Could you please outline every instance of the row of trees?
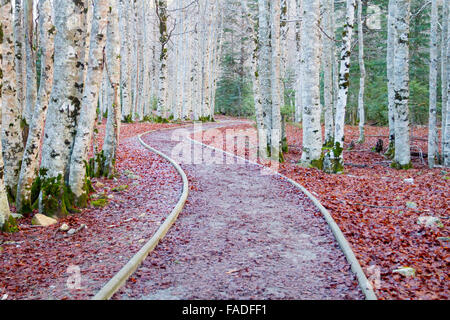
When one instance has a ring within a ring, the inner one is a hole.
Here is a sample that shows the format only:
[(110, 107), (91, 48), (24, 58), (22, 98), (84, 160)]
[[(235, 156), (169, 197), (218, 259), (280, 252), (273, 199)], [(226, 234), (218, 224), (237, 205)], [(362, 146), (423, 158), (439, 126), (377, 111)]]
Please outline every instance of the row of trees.
[[(364, 128), (368, 116), (381, 124), (384, 112), (390, 128), (389, 145), (386, 155), (392, 157), (396, 168), (407, 168), (411, 166), (411, 122), (421, 123), (417, 117), (426, 118), (429, 125), (428, 159), (430, 167), (444, 162), (448, 167), (448, 135), (447, 131), (448, 87), (448, 1), (430, 1), (426, 3), (414, 0), (368, 1), (361, 0), (343, 1), (326, 0), (318, 1), (287, 0), (283, 1), (227, 0), (228, 13), (224, 25), (225, 30), (222, 71), (218, 91), (218, 112), (237, 114), (232, 105), (237, 104), (244, 105), (238, 111), (247, 116), (254, 105), (259, 130), (266, 133), (260, 140), (268, 142), (271, 150), (283, 140), (283, 132), (279, 114), (294, 114), (295, 121), (303, 121), (303, 149), (302, 162), (306, 165), (315, 165), (333, 173), (343, 169), (344, 125), (352, 122), (355, 114), (359, 119), (360, 134), (359, 143), (364, 141)], [(442, 120), (442, 138), (439, 144), (438, 119)], [(321, 122), (325, 124), (325, 133), (322, 137)], [(357, 107), (357, 113), (350, 107), (354, 102)], [(425, 103), (427, 116), (421, 108)], [(293, 91), (295, 96), (295, 104), (291, 100)], [(383, 12), (387, 12), (383, 26)], [(252, 84), (252, 90), (248, 90), (248, 83)], [(263, 156), (265, 151), (260, 148)]]
[[(0, 160), (0, 225), (5, 227), (10, 219), (9, 204), (15, 204), (19, 212), (29, 213), (34, 207), (49, 215), (62, 215), (75, 206), (85, 206), (91, 189), (89, 179), (93, 175), (109, 175), (113, 173), (121, 121), (183, 119), (212, 120), (215, 110), (222, 112), (230, 105), (252, 107), (258, 127), (260, 156), (278, 161), (285, 147), (283, 120), (288, 112), (293, 112), (295, 120), (303, 123), (303, 164), (318, 166), (330, 172), (340, 172), (343, 166), (344, 126), (349, 117), (349, 104), (354, 88), (358, 88), (358, 112), (360, 120), (360, 141), (364, 141), (364, 126), (370, 100), (364, 98), (373, 92), (373, 82), (387, 90), (385, 101), (389, 117), (390, 139), (389, 152), (398, 168), (410, 168), (410, 92), (413, 87), (410, 78), (423, 63), (423, 37), (415, 37), (417, 25), (409, 23), (430, 8), (429, 47), (429, 165), (434, 166), (438, 161), (450, 166), (450, 129), (448, 97), (449, 14), (448, 1), (433, 0), (424, 4), (417, 0), (373, 0), (381, 7), (385, 6), (388, 13), (385, 38), (367, 33), (369, 1), (359, 0), (197, 0), (142, 0), (78, 0), (0, 0), (1, 27), (0, 32), (1, 54), (2, 156)], [(107, 128), (103, 151), (94, 149), (95, 161), (88, 159), (97, 120), (107, 115)], [(373, 43), (384, 43), (383, 67), (376, 70), (387, 75), (381, 86), (365, 56), (379, 56)], [(437, 112), (440, 105), (442, 112), (442, 141), (438, 143)], [(227, 96), (234, 91), (240, 96), (233, 101)], [(357, 49), (359, 64), (351, 59)], [(353, 85), (355, 74), (360, 86)], [(322, 118), (326, 135), (322, 136)], [(439, 73), (442, 90), (438, 91)]]
[[(220, 45), (220, 1), (154, 0), (133, 1), (129, 0), (83, 0), (77, 1), (55, 0), (0, 0), (1, 83), (2, 139), (0, 162), (0, 228), (6, 228), (14, 222), (10, 214), (10, 205), (15, 205), (18, 213), (28, 214), (37, 207), (44, 214), (60, 216), (86, 205), (91, 188), (90, 176), (112, 176), (114, 170), (121, 123), (146, 120), (189, 119), (201, 120), (214, 118), (214, 97)], [(106, 133), (103, 149), (99, 150), (94, 146), (94, 159), (88, 159), (96, 131), (96, 122), (107, 116)]]

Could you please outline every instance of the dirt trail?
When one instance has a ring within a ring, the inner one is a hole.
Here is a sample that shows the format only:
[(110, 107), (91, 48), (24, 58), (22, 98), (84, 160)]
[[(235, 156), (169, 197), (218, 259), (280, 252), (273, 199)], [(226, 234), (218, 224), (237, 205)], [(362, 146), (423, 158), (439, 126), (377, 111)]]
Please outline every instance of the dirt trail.
[[(259, 167), (249, 164), (215, 165), (200, 163), (181, 165), (189, 177), (192, 188), (187, 204), (175, 225), (155, 251), (147, 259), (125, 286), (115, 295), (113, 299), (145, 299), (149, 300), (192, 299), (364, 299), (347, 262), (324, 219), (308, 198), (281, 178), (276, 176), (262, 175)], [(146, 143), (169, 155), (178, 142), (172, 141), (173, 130), (152, 133), (144, 137)], [(232, 125), (233, 123), (203, 125), (203, 129)], [(202, 146), (192, 144), (196, 154), (201, 154)]]

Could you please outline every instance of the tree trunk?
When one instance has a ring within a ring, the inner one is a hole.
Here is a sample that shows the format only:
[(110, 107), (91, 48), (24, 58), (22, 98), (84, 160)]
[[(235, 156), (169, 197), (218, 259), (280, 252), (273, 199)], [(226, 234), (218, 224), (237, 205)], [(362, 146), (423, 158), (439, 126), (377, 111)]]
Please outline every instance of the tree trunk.
[(272, 131), (271, 133), (272, 125), (272, 85), (271, 81), (272, 63), (272, 50), (270, 38), (271, 37), (270, 20), (270, 1), (266, 0), (259, 0), (259, 24), (258, 28), (259, 42), (259, 78), (261, 101), (264, 123), (266, 130), (267, 149), (272, 146)]
[[(56, 27), (54, 65), (54, 80), (45, 127), (41, 167), (45, 173), (40, 177), (43, 179), (56, 178), (64, 183), (68, 183), (70, 159), (82, 102), (78, 97), (82, 88), (80, 77), (83, 73), (85, 61), (82, 53), (84, 49), (83, 45), (85, 18), (86, 1), (78, 1), (54, 0), (54, 7)], [(40, 211), (50, 215), (62, 215), (67, 213), (61, 205), (49, 208), (46, 204), (46, 194), (41, 191), (39, 205)]]
[(70, 160), (70, 167), (69, 184), (77, 202), (77, 205), (82, 207), (86, 205), (87, 195), (88, 191), (85, 184), (86, 176), (86, 164), (88, 160), (88, 153), (91, 145), (96, 115), (96, 109), (100, 87), (103, 78), (104, 56), (103, 52), (106, 41), (106, 34), (107, 18), (109, 7), (107, 0), (94, 0), (94, 6), (88, 67), (83, 99), (81, 103), (81, 113), (79, 118), (75, 140)]
[[(23, 11), (22, 0), (15, 0), (14, 11), (14, 29), (15, 51), (15, 68), (16, 72), (17, 94), (17, 98), (21, 114), (23, 111), (25, 100), (26, 75), (26, 61), (24, 61), (25, 56), (24, 35), (24, 16)], [(26, 142), (24, 139), (24, 145)]]
[[(10, 216), (10, 211), (8, 199), (4, 181), (4, 165), (2, 151), (2, 142), (0, 138), (0, 230), (3, 230)], [(4, 84), (3, 80), (3, 76), (5, 73), (3, 67), (3, 44), (2, 44), (5, 39), (0, 39), (0, 58), (0, 121), (0, 129), (2, 126), (2, 110), (4, 109), (3, 94), (3, 90), (2, 88)], [(4, 21), (7, 22), (9, 18), (11, 10), (12, 9), (10, 0), (0, 0), (0, 15), (1, 19), (0, 28), (0, 34), (4, 34)]]
[(24, 22), (25, 42), (26, 64), (26, 84), (25, 103), (23, 107), (23, 111), (22, 118), (25, 120), (24, 133), (27, 137), (27, 131), (32, 118), (33, 112), (35, 106), (37, 93), (36, 64), (36, 56), (34, 36), (33, 4), (33, 0), (24, 0)]
[(394, 77), (394, 65), (395, 33), (396, 0), (389, 0), (388, 9), (388, 26), (387, 49), (387, 66), (388, 88), (388, 108), (389, 130), (389, 145), (388, 149), (386, 153), (387, 156), (393, 156), (395, 151), (395, 111), (394, 113), (395, 106)]
[(363, 30), (362, 7), (362, 0), (358, 0), (358, 31), (359, 53), (360, 79), (360, 84), (358, 100), (359, 120), (359, 137), (358, 142), (363, 143), (365, 139), (364, 126), (365, 128), (365, 108), (364, 101), (365, 87), (366, 71), (364, 59), (364, 34)]
[(332, 29), (332, 25), (331, 16), (335, 13), (331, 11), (331, 1), (335, 0), (323, 0), (323, 23), (322, 23), (325, 35), (323, 37), (323, 60), (324, 82), (324, 110), (325, 132), (325, 144), (333, 142), (334, 132), (333, 97), (333, 74), (332, 65), (333, 57), (332, 46), (334, 46), (334, 32)]
[(442, 129), (441, 148), (442, 156), (442, 160), (444, 160), (444, 145), (445, 141), (444, 137), (445, 129), (448, 125), (447, 118), (447, 103), (449, 98), (447, 90), (448, 90), (448, 66), (447, 49), (448, 43), (450, 38), (448, 37), (449, 21), (450, 16), (449, 11), (449, 1), (443, 1), (443, 6), (442, 15), (443, 19), (442, 24), (441, 57), (441, 84), (442, 88), (441, 92), (442, 100), (442, 123), (441, 127)]
[(437, 28), (438, 22), (438, 13), (437, 0), (432, 0), (431, 20), (430, 41), (430, 63), (429, 86), (429, 123), (428, 146), (428, 164), (431, 169), (435, 166), (435, 162), (438, 158), (438, 142), (437, 121), (436, 117), (437, 111), (437, 88), (438, 66), (438, 32)]
[(321, 121), (320, 83), (321, 37), (319, 28), (320, 22), (320, 0), (303, 1), (302, 28), (302, 73), (303, 77), (302, 82), (302, 102), (303, 112), (302, 116), (303, 122), (303, 151), (301, 160), (303, 165), (310, 165), (312, 161), (320, 159), (322, 152), (322, 134)]
[(21, 107), (18, 103), (17, 94), (17, 87), (15, 67), (15, 54), (14, 49), (12, 4), (10, 0), (4, 2), (1, 8), (1, 13), (2, 37), (0, 38), (2, 49), (2, 68), (3, 72), (2, 77), (2, 101), (3, 105), (2, 120), (3, 125), (2, 130), (3, 157), (5, 174), (4, 179), (7, 191), (10, 196), (14, 200), (16, 190), (19, 178), (20, 166), (23, 154), (23, 142), (21, 124)]
[(168, 118), (167, 111), (168, 108), (167, 103), (167, 96), (168, 70), (167, 66), (168, 60), (168, 47), (167, 47), (169, 40), (168, 27), (167, 22), (168, 18), (167, 9), (167, 0), (155, 0), (157, 16), (158, 16), (159, 30), (159, 39), (161, 50), (159, 60), (159, 71), (158, 94), (158, 115), (164, 118)]
[(121, 37), (121, 50), (120, 54), (121, 58), (121, 85), (122, 107), (122, 120), (126, 121), (125, 120), (131, 116), (131, 107), (132, 103), (131, 96), (131, 77), (130, 66), (129, 45), (130, 47), (127, 8), (129, 4), (128, 0), (119, 0), (119, 26)]
[[(448, 63), (450, 60), (450, 44), (447, 40), (446, 49), (446, 74), (445, 76), (447, 80), (447, 92), (445, 93), (447, 97), (446, 112), (446, 117), (445, 128), (443, 128), (443, 136), (444, 146), (443, 150), (444, 158), (444, 164), (446, 167), (450, 167), (450, 67)], [(450, 11), (447, 4), (447, 22), (450, 18)], [(450, 27), (447, 27), (447, 39), (450, 39)]]
[(19, 181), (17, 190), (16, 205), (18, 212), (26, 213), (31, 213), (32, 200), (31, 197), (31, 187), (33, 182), (36, 178), (39, 167), (39, 159), (41, 148), (41, 140), (43, 128), (45, 122), (53, 80), (54, 37), (56, 32), (52, 19), (52, 4), (51, 0), (39, 0), (39, 40), (41, 51), (41, 78), (36, 107), (35, 107), (21, 168)]
[(394, 63), (394, 83), (395, 105), (395, 155), (394, 160), (397, 167), (406, 168), (411, 167), (410, 145), (409, 102), (409, 33), (410, 11), (410, 0), (397, 0), (397, 4), (395, 24), (396, 35), (395, 40)]
[[(336, 150), (344, 147), (344, 139), (345, 119), (346, 107), (348, 99), (348, 95), (350, 74), (349, 72), (350, 68), (351, 46), (353, 30), (354, 28), (355, 12), (356, 0), (347, 0), (347, 6), (346, 21), (344, 26), (343, 39), (343, 45), (341, 51), (340, 61), (339, 84), (338, 98), (336, 108), (335, 133), (334, 141)], [(340, 151), (340, 158), (343, 166), (343, 155)]]
[(121, 122), (120, 103), (118, 92), (120, 85), (120, 62), (119, 58), (120, 52), (120, 35), (118, 25), (118, 18), (117, 5), (113, 5), (108, 18), (109, 19), (107, 33), (108, 31), (106, 50), (106, 68), (108, 76), (108, 85), (113, 88), (114, 96), (113, 103), (108, 108), (108, 117), (106, 129), (105, 140), (103, 147), (103, 153), (105, 157), (105, 161), (103, 165), (105, 171), (109, 174), (113, 174), (115, 171), (116, 156), (119, 143), (120, 129)]

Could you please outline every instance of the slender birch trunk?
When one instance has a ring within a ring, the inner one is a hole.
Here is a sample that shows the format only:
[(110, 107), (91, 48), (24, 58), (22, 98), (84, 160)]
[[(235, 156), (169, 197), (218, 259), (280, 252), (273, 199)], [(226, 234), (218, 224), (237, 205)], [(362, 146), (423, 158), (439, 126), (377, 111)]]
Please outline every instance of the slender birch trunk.
[(56, 31), (53, 24), (52, 13), (52, 0), (39, 0), (39, 40), (41, 51), (41, 76), (39, 92), (30, 128), (29, 135), (23, 157), (16, 197), (16, 207), (18, 212), (27, 213), (31, 213), (32, 200), (31, 197), (31, 187), (33, 182), (36, 178), (39, 167), (39, 159), (41, 148), (41, 140), (43, 128), (45, 122), (53, 80), (53, 71), (54, 39)]
[(410, 0), (397, 0), (395, 27), (396, 32), (394, 58), (394, 82), (395, 104), (395, 155), (394, 159), (396, 167), (408, 169), (411, 165), (410, 142), (409, 104), (409, 44)]
[(259, 82), (260, 86), (261, 102), (263, 113), (264, 123), (266, 130), (267, 149), (269, 149), (272, 144), (271, 136), (272, 120), (273, 113), (272, 112), (272, 86), (271, 82), (272, 62), (272, 51), (270, 38), (271, 34), (270, 23), (270, 1), (266, 0), (259, 0), (259, 24), (258, 28), (259, 44)]
[(129, 36), (130, 32), (128, 18), (127, 9), (129, 5), (129, 0), (119, 0), (119, 26), (121, 37), (121, 50), (120, 54), (121, 58), (121, 85), (122, 107), (122, 120), (130, 119), (131, 113), (132, 100), (131, 87), (131, 77), (130, 60), (129, 49), (131, 45), (130, 43)]
[[(344, 146), (344, 139), (345, 119), (346, 107), (348, 99), (349, 82), (350, 72), (349, 74), (350, 66), (351, 48), (352, 36), (354, 27), (356, 0), (347, 0), (347, 6), (346, 21), (344, 26), (343, 39), (343, 43), (341, 51), (340, 61), (339, 84), (339, 88), (336, 108), (335, 131), (335, 135), (334, 139), (336, 149), (343, 148)], [(343, 153), (339, 151), (341, 163), (343, 165)]]
[[(445, 75), (447, 83), (447, 91), (444, 93), (447, 97), (446, 111), (446, 115), (445, 128), (443, 128), (443, 150), (444, 164), (446, 167), (450, 167), (450, 66), (448, 62), (450, 61), (450, 44), (447, 40), (446, 49), (446, 75)], [(446, 9), (447, 17), (447, 22), (450, 17), (450, 11), (447, 3), (447, 11)], [(450, 27), (447, 25), (447, 39), (450, 39)]]
[(26, 84), (25, 103), (23, 107), (23, 111), (22, 117), (25, 122), (24, 138), (28, 136), (28, 127), (31, 122), (36, 101), (37, 93), (36, 63), (36, 56), (34, 36), (33, 4), (33, 0), (24, 0), (24, 20), (25, 42), (26, 64)]
[(435, 161), (438, 160), (438, 142), (437, 121), (436, 117), (437, 113), (437, 88), (438, 66), (438, 9), (437, 0), (432, 0), (431, 18), (430, 41), (430, 63), (429, 86), (429, 123), (428, 146), (428, 164), (431, 169), (435, 166)]
[[(68, 183), (69, 173), (69, 162), (73, 147), (81, 105), (81, 101), (78, 97), (80, 92), (80, 77), (84, 69), (84, 48), (79, 48), (83, 43), (85, 20), (86, 1), (78, 1), (54, 0), (55, 24), (57, 32), (55, 38), (54, 71), (54, 79), (45, 127), (41, 167), (44, 171), (41, 179), (56, 178), (64, 183)], [(41, 192), (39, 203), (40, 211), (50, 215), (61, 215), (66, 213), (60, 203), (55, 207), (48, 207), (46, 203), (46, 196), (59, 196), (57, 195), (47, 195)]]
[(17, 92), (17, 98), (20, 109), (22, 114), (25, 98), (25, 91), (24, 89), (26, 85), (26, 71), (25, 67), (26, 63), (24, 60), (26, 56), (25, 54), (24, 37), (24, 18), (23, 11), (22, 0), (15, 0), (14, 11), (14, 29), (15, 51), (15, 68), (16, 72)]
[(3, 2), (1, 15), (2, 35), (1, 39), (2, 53), (2, 68), (3, 72), (2, 87), (2, 122), (3, 124), (1, 137), (3, 150), (4, 172), (4, 182), (8, 193), (14, 202), (15, 192), (18, 183), (20, 168), (23, 152), (23, 142), (21, 124), (21, 107), (18, 103), (17, 94), (17, 88), (15, 62), (15, 57), (13, 31), (13, 20), (12, 2), (9, 0)]
[(448, 69), (447, 47), (449, 42), (450, 37), (448, 37), (449, 21), (450, 17), (449, 10), (449, 1), (443, 1), (442, 12), (442, 25), (441, 48), (441, 80), (442, 112), (441, 139), (441, 143), (442, 163), (444, 160), (444, 156), (445, 130), (448, 124), (447, 117), (447, 103), (449, 98), (447, 90), (448, 86)]
[(388, 26), (387, 49), (387, 66), (388, 88), (388, 108), (389, 130), (389, 146), (386, 155), (390, 157), (393, 157), (395, 153), (395, 106), (394, 77), (394, 66), (395, 32), (396, 0), (389, 0), (388, 9)]
[[(10, 0), (0, 0), (0, 35), (2, 35), (0, 38), (0, 94), (0, 129), (2, 126), (2, 111), (6, 105), (3, 100), (3, 90), (4, 82), (3, 82), (5, 71), (3, 68), (3, 55), (4, 51), (3, 46), (5, 31), (9, 28), (7, 24), (5, 29), (5, 22), (8, 23), (8, 16), (10, 16), (11, 9), (12, 9)], [(4, 168), (4, 164), (2, 152), (2, 139), (0, 139), (0, 230), (4, 229), (10, 217), (10, 211), (8, 199), (4, 179), (5, 173)]]
[(282, 77), (281, 40), (281, 0), (275, 0), (270, 3), (271, 29), (272, 65), (271, 76), (272, 113), (271, 140), (271, 158), (276, 161), (280, 160), (282, 136), (281, 117), (281, 110), (284, 99), (284, 94)]
[(302, 28), (302, 71), (303, 79), (301, 93), (302, 91), (303, 123), (303, 151), (301, 161), (303, 165), (309, 165), (315, 160), (320, 159), (322, 152), (322, 134), (321, 121), (320, 86), (320, 72), (321, 48), (321, 36), (319, 28), (320, 20), (320, 0), (303, 1)]
[(331, 1), (335, 0), (323, 0), (323, 29), (325, 34), (323, 37), (323, 60), (324, 82), (324, 110), (325, 132), (325, 144), (333, 143), (334, 133), (333, 96), (333, 72), (332, 65), (333, 57), (332, 46), (334, 46), (334, 32), (332, 29), (331, 15), (335, 13), (331, 11)]
[(259, 49), (258, 24), (252, 16), (249, 11), (246, 0), (241, 0), (241, 6), (246, 16), (249, 21), (249, 32), (247, 32), (251, 35), (252, 63), (252, 71), (251, 71), (253, 87), (253, 93), (254, 99), (256, 120), (258, 135), (258, 156), (264, 159), (268, 159), (267, 146), (267, 129), (265, 126), (261, 98), (261, 93), (259, 77)]
[(365, 126), (365, 108), (364, 101), (365, 87), (366, 71), (364, 57), (364, 34), (363, 30), (362, 7), (362, 0), (358, 0), (358, 33), (359, 55), (360, 79), (360, 84), (358, 100), (359, 122), (359, 137), (358, 142), (362, 144), (365, 140), (365, 134), (364, 130)]
[(94, 8), (92, 24), (91, 38), (88, 67), (83, 99), (81, 103), (81, 112), (70, 162), (70, 166), (69, 185), (76, 198), (77, 206), (86, 206), (87, 192), (85, 184), (86, 174), (86, 165), (88, 158), (88, 154), (92, 141), (92, 136), (95, 123), (96, 109), (101, 82), (103, 77), (104, 55), (103, 51), (106, 41), (106, 35), (107, 17), (109, 9), (108, 0), (94, 0)]
[(116, 156), (119, 143), (120, 129), (121, 122), (120, 101), (118, 93), (120, 85), (120, 61), (119, 57), (120, 53), (120, 36), (118, 24), (118, 19), (117, 0), (115, 0), (116, 4), (112, 6), (109, 14), (108, 21), (106, 53), (106, 67), (108, 78), (108, 85), (113, 88), (114, 96), (113, 103), (108, 108), (108, 116), (106, 130), (105, 141), (103, 147), (103, 153), (105, 157), (105, 161), (103, 165), (105, 171), (109, 174), (113, 174), (115, 170)]
[(168, 59), (168, 49), (167, 47), (169, 39), (167, 20), (168, 20), (167, 5), (167, 0), (155, 0), (156, 10), (158, 18), (159, 28), (159, 39), (161, 50), (159, 60), (159, 65), (158, 100), (158, 115), (164, 118), (167, 118), (167, 97), (168, 65), (167, 67)]
[(298, 67), (296, 69), (296, 83), (295, 106), (295, 122), (301, 122), (302, 112), (303, 112), (302, 101), (302, 93), (301, 88), (303, 79), (302, 72), (302, 47), (301, 43), (302, 25), (301, 19), (303, 10), (303, 0), (296, 0), (296, 11), (297, 15), (296, 28), (296, 51)]

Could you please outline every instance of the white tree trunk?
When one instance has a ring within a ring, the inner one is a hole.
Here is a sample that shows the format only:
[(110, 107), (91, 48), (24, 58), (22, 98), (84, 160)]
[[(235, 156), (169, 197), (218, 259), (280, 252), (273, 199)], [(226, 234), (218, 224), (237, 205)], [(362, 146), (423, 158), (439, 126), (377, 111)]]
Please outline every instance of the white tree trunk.
[[(79, 48), (85, 35), (83, 29), (85, 25), (85, 20), (83, 12), (86, 8), (86, 1), (78, 1), (54, 0), (55, 18), (57, 32), (55, 38), (54, 71), (54, 79), (45, 126), (41, 168), (47, 170), (45, 178), (57, 178), (60, 174), (66, 183), (68, 182), (69, 168), (69, 162), (77, 127), (77, 123), (80, 112), (81, 101), (78, 97), (80, 90), (79, 82), (85, 63), (81, 53), (85, 48)], [(59, 207), (53, 212), (45, 212), (49, 214), (63, 214)], [(44, 209), (41, 195), (40, 200), (40, 211)]]
[(156, 7), (160, 32), (159, 37), (161, 50), (159, 60), (159, 71), (158, 94), (158, 115), (164, 118), (168, 117), (167, 113), (168, 109), (167, 103), (168, 101), (168, 90), (167, 86), (168, 82), (168, 43), (169, 39), (167, 19), (168, 19), (167, 8), (167, 0), (155, 0)]
[(36, 178), (39, 167), (39, 159), (41, 147), (41, 140), (43, 128), (45, 122), (53, 80), (53, 61), (55, 28), (53, 24), (52, 13), (52, 0), (39, 0), (39, 41), (41, 50), (41, 78), (36, 107), (35, 107), (21, 168), (16, 199), (16, 205), (18, 212), (30, 213), (31, 207), (31, 187), (33, 182)]
[(104, 167), (109, 174), (113, 174), (115, 169), (116, 157), (116, 153), (119, 142), (121, 119), (119, 91), (120, 81), (120, 62), (119, 58), (120, 50), (120, 35), (118, 25), (118, 16), (117, 5), (113, 4), (108, 18), (108, 32), (106, 50), (106, 65), (108, 77), (108, 85), (113, 88), (114, 96), (113, 103), (108, 108), (108, 117), (105, 137), (105, 141), (103, 147), (103, 151), (105, 158)]
[(296, 70), (296, 83), (295, 106), (295, 122), (301, 122), (302, 112), (303, 112), (302, 101), (302, 95), (301, 88), (303, 79), (302, 72), (302, 44), (301, 46), (302, 23), (300, 19), (302, 16), (303, 8), (302, 10), (303, 4), (302, 5), (303, 0), (296, 0), (296, 12), (297, 16), (296, 27), (296, 52), (298, 67), (294, 70)]
[(120, 54), (121, 58), (121, 85), (122, 107), (122, 120), (124, 120), (131, 115), (131, 108), (132, 102), (131, 97), (131, 77), (130, 60), (129, 49), (130, 45), (129, 32), (129, 27), (127, 9), (130, 4), (128, 0), (119, 0), (119, 26), (121, 37), (121, 50)]
[[(69, 185), (76, 198), (77, 201), (84, 199), (86, 200), (86, 190), (85, 186), (86, 172), (86, 163), (88, 159), (88, 153), (91, 145), (96, 115), (96, 109), (100, 87), (103, 78), (104, 56), (103, 52), (106, 41), (106, 33), (107, 17), (109, 8), (107, 0), (94, 0), (94, 8), (92, 26), (88, 68), (83, 99), (81, 105), (81, 113), (78, 123), (76, 135), (70, 162), (70, 166)], [(79, 203), (81, 207), (87, 203)]]
[[(449, 1), (443, 1), (442, 14), (442, 26), (441, 49), (441, 78), (442, 88), (441, 92), (442, 100), (442, 126), (441, 124), (442, 132), (441, 144), (442, 156), (444, 152), (444, 145), (445, 139), (444, 137), (445, 133), (445, 129), (448, 125), (447, 116), (447, 103), (449, 98), (447, 90), (448, 90), (448, 67), (447, 48), (450, 38), (448, 37), (449, 21), (450, 17), (449, 12)], [(444, 156), (441, 157), (444, 159)]]
[[(0, 230), (3, 229), (10, 216), (10, 211), (8, 199), (4, 181), (4, 165), (2, 153), (2, 142), (0, 138)], [(10, 0), (0, 0), (0, 16), (2, 23), (0, 23), (0, 34), (4, 34), (4, 21), (8, 20), (7, 16), (9, 16), (11, 11), (11, 4)], [(3, 75), (5, 70), (3, 68), (3, 45), (4, 44), (0, 43), (0, 62), (0, 75)], [(0, 89), (0, 129), (2, 126), (2, 111), (4, 108), (2, 90)], [(4, 85), (3, 81), (3, 77), (0, 77), (0, 88)], [(3, 38), (0, 42), (4, 41)]]
[(24, 19), (25, 41), (26, 65), (26, 85), (25, 102), (22, 116), (26, 123), (27, 128), (31, 122), (32, 116), (36, 101), (37, 93), (36, 64), (36, 56), (34, 36), (33, 9), (33, 0), (24, 0)]
[(276, 161), (278, 161), (280, 156), (281, 150), (282, 131), (281, 124), (281, 110), (284, 99), (284, 89), (282, 77), (281, 40), (281, 25), (280, 21), (281, 17), (281, 0), (275, 0), (270, 3), (271, 13), (271, 38), (272, 56), (271, 85), (272, 105), (271, 112), (272, 110), (271, 143), (271, 158)]
[(439, 141), (437, 129), (437, 121), (436, 117), (437, 113), (437, 88), (438, 66), (438, 7), (437, 0), (432, 0), (431, 19), (430, 42), (430, 63), (429, 86), (429, 123), (428, 146), (428, 164), (431, 169), (435, 166), (435, 161), (438, 160), (438, 143)]
[(302, 24), (302, 73), (303, 77), (301, 90), (302, 94), (303, 120), (303, 143), (302, 164), (309, 165), (314, 160), (320, 159), (322, 152), (322, 132), (321, 121), (320, 86), (321, 35), (319, 30), (320, 18), (320, 0), (313, 0), (311, 1), (304, 1), (303, 5)]
[(333, 143), (334, 132), (333, 97), (333, 53), (332, 48), (334, 45), (334, 31), (332, 28), (331, 16), (335, 13), (330, 11), (332, 10), (331, 2), (332, 0), (323, 0), (323, 28), (325, 35), (322, 37), (324, 46), (323, 47), (323, 60), (324, 82), (324, 110), (325, 132), (325, 144), (329, 143)]
[[(447, 98), (446, 111), (446, 117), (445, 128), (443, 128), (443, 144), (444, 164), (446, 167), (450, 167), (450, 66), (448, 62), (450, 61), (450, 44), (447, 40), (446, 49), (446, 75), (445, 75), (447, 82), (447, 89), (446, 93)], [(447, 39), (450, 39), (450, 27), (447, 25)], [(450, 18), (450, 11), (447, 4), (447, 22)]]
[(410, 144), (409, 104), (409, 33), (410, 11), (410, 0), (397, 0), (397, 4), (395, 24), (396, 35), (394, 57), (394, 82), (395, 104), (395, 155), (394, 159), (398, 166), (405, 168), (411, 165)]
[[(343, 36), (343, 45), (341, 50), (339, 80), (339, 88), (336, 108), (335, 131), (335, 136), (334, 138), (335, 146), (339, 145), (342, 149), (344, 146), (344, 139), (345, 119), (346, 107), (348, 99), (349, 82), (350, 72), (349, 74), (350, 66), (351, 48), (352, 36), (354, 27), (355, 13), (356, 0), (347, 0), (347, 10)], [(343, 157), (341, 153), (341, 159), (343, 162)]]
[(22, 0), (15, 0), (14, 17), (14, 28), (15, 50), (15, 68), (16, 72), (17, 92), (17, 98), (21, 113), (22, 113), (25, 100), (25, 91), (24, 89), (26, 85), (26, 68), (25, 70), (26, 63), (25, 59), (24, 32), (24, 18), (23, 11)]
[(266, 0), (259, 0), (259, 24), (258, 28), (259, 34), (259, 79), (261, 99), (261, 103), (263, 112), (264, 126), (266, 129), (266, 135), (267, 145), (268, 149), (272, 145), (271, 140), (272, 116), (272, 87), (271, 83), (272, 61), (272, 54), (270, 36), (271, 36), (270, 21), (270, 1)]
[(364, 57), (364, 34), (363, 30), (362, 7), (362, 0), (358, 0), (358, 32), (359, 54), (360, 80), (360, 84), (358, 100), (359, 122), (359, 137), (358, 142), (360, 143), (364, 142), (365, 138), (365, 134), (364, 130), (365, 124), (365, 108), (364, 101), (365, 87), (366, 71)]
[(395, 111), (394, 113), (395, 105), (394, 78), (394, 60), (395, 38), (395, 26), (396, 4), (396, 0), (389, 0), (388, 9), (388, 26), (387, 49), (387, 66), (388, 88), (388, 108), (389, 130), (389, 147), (387, 151), (388, 156), (395, 151)]
[(2, 120), (3, 125), (1, 137), (2, 141), (5, 176), (4, 177), (5, 185), (9, 194), (14, 198), (19, 176), (21, 162), (23, 154), (23, 144), (21, 124), (21, 107), (18, 103), (17, 94), (17, 88), (15, 64), (15, 57), (13, 31), (13, 25), (12, 21), (13, 17), (12, 4), (10, 0), (4, 2), (1, 8), (1, 17), (2, 35), (1, 39), (2, 53), (2, 71), (3, 69), (1, 92), (3, 105)]

